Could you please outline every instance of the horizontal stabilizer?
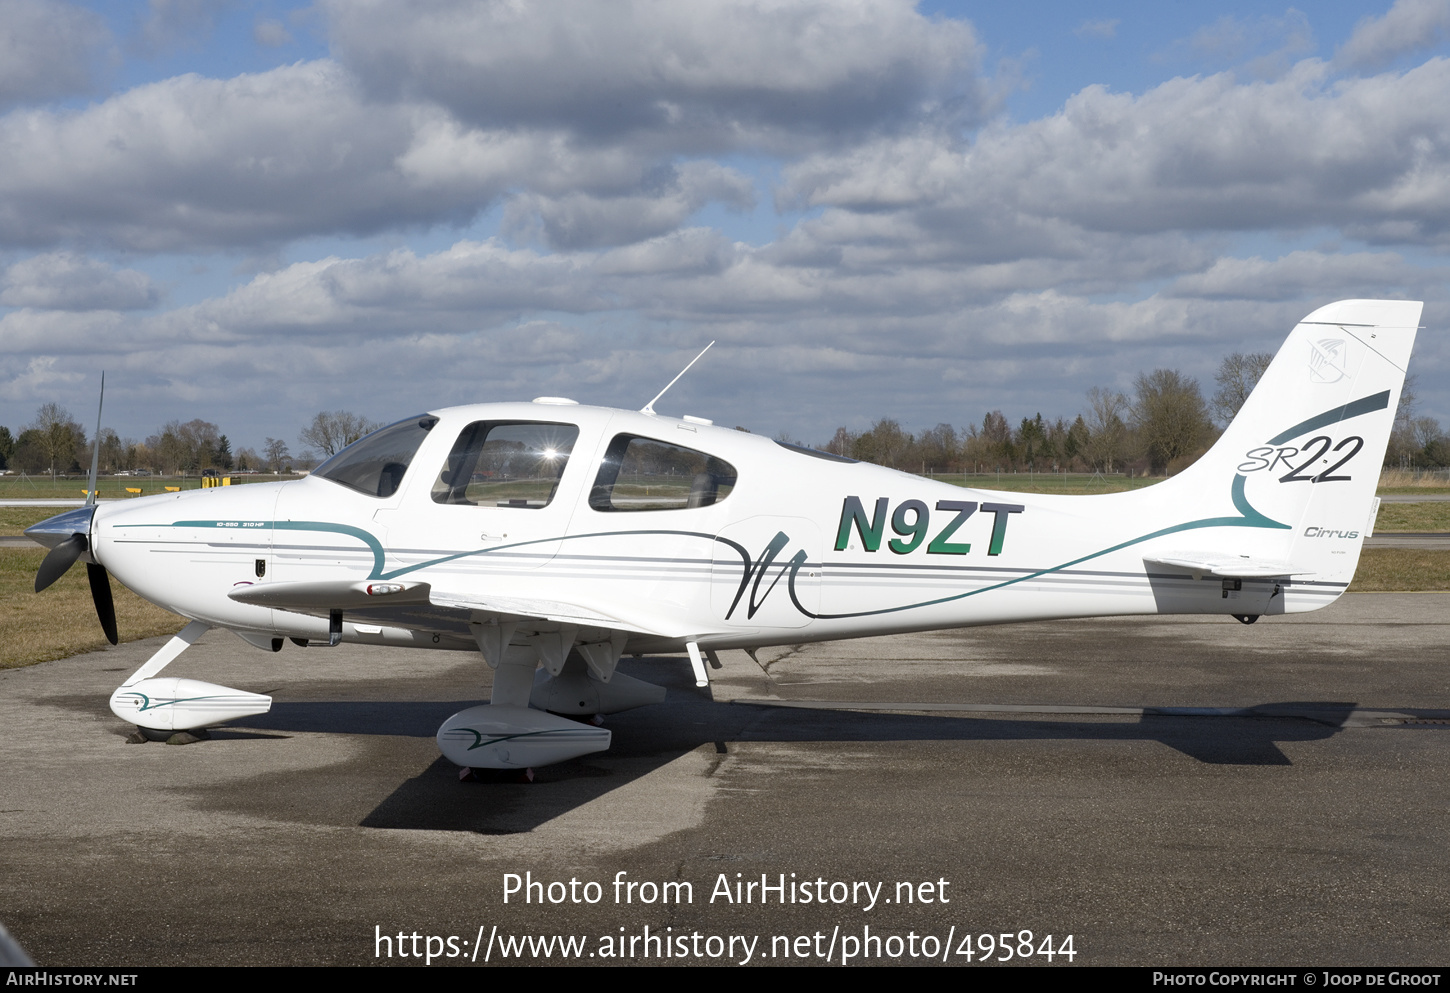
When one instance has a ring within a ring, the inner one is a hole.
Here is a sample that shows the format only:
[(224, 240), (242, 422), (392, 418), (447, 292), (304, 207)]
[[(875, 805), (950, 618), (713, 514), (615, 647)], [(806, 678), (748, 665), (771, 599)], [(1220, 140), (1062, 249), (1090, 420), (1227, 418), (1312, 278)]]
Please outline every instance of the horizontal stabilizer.
[(1291, 562), (1244, 556), (1228, 556), (1221, 553), (1175, 552), (1144, 557), (1144, 563), (1150, 567), (1157, 566), (1189, 571), (1195, 575), (1206, 575), (1224, 578), (1246, 579), (1284, 577), (1310, 574), (1302, 569), (1295, 569)]

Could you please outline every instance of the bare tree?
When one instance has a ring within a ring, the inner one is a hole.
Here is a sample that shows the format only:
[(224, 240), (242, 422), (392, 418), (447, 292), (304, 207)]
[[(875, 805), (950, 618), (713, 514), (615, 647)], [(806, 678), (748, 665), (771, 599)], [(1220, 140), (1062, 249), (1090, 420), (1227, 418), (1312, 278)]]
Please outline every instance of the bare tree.
[(264, 455), (269, 469), (274, 473), (280, 472), (290, 455), (289, 447), (285, 441), (267, 436), (265, 440)]
[[(126, 468), (122, 464), (125, 454), (124, 443), (113, 429), (103, 428), (100, 435), (100, 454), (98, 462), (98, 471), (102, 473), (111, 473), (120, 468)], [(84, 467), (90, 466), (93, 443), (87, 442), (77, 451), (77, 461)]]
[(1418, 405), (1415, 374), (1410, 374), (1405, 378), (1397, 406), (1395, 418), (1385, 457), (1384, 466), (1407, 466), (1418, 463), (1419, 455), (1419, 446), (1415, 438), (1414, 415)]
[(44, 455), (52, 478), (59, 472), (66, 472), (75, 460), (77, 452), (87, 442), (84, 430), (71, 416), (67, 410), (54, 402), (49, 402), (39, 407), (35, 420), (29, 428), (37, 433), (33, 437), (35, 443)]
[(936, 427), (923, 431), (917, 439), (918, 452), (916, 459), (922, 464), (923, 468), (932, 471), (951, 471), (959, 460), (959, 443), (956, 429), (947, 423), (939, 423)]
[(197, 419), (183, 423), (175, 419), (165, 425), (160, 434), (148, 437), (146, 447), (152, 451), (162, 471), (167, 474), (204, 469), (212, 465), (220, 435), (216, 424)]
[(1122, 393), (1094, 386), (1086, 394), (1089, 409), (1085, 423), (1087, 436), (1083, 448), (1083, 456), (1094, 468), (1111, 473), (1116, 463), (1120, 464), (1127, 456), (1130, 440), (1128, 426), (1123, 422), (1129, 411), (1129, 399)]
[(903, 460), (914, 440), (911, 435), (903, 431), (899, 423), (893, 419), (881, 418), (870, 429), (855, 440), (852, 457), (879, 465), (896, 468), (908, 467)]
[(1428, 449), (1435, 442), (1441, 440), (1443, 433), (1438, 420), (1432, 417), (1423, 417), (1414, 419), (1412, 426), (1415, 444), (1422, 450)]
[(857, 436), (842, 425), (836, 431), (831, 441), (824, 445), (821, 450), (834, 454), (851, 458), (855, 440)]
[(1004, 464), (1010, 468), (1014, 457), (1011, 429), (1005, 417), (1000, 410), (994, 410), (984, 415), (982, 428), (975, 436), (974, 455), (983, 462), (994, 464), (999, 468)]
[(1274, 357), (1272, 353), (1252, 353), (1247, 355), (1235, 352), (1224, 359), (1215, 377), (1219, 387), (1211, 402), (1215, 417), (1225, 428), (1233, 420)]
[(317, 448), (328, 458), (382, 425), (345, 411), (319, 412), (310, 426), (300, 434), (299, 439), (302, 445)]
[(1409, 373), (1404, 380), (1396, 411), (1396, 424), (1408, 426), (1413, 419), (1414, 413), (1418, 405), (1418, 398), (1416, 393), (1417, 383), (1417, 376), (1413, 373)]
[(1135, 385), (1136, 396), (1131, 411), (1140, 442), (1154, 472), (1167, 470), (1171, 463), (1197, 453), (1207, 441), (1212, 429), (1206, 406), (1196, 381), (1184, 376), (1176, 370), (1159, 369), (1147, 374), (1140, 374)]

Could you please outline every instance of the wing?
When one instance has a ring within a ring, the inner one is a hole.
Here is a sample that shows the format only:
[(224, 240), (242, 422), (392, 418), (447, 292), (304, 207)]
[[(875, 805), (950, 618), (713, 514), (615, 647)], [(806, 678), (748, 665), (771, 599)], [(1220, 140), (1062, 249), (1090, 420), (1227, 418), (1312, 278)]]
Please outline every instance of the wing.
[(227, 595), (237, 602), (325, 617), (340, 609), (353, 616), (410, 616), (423, 617), (440, 611), (460, 614), (462, 620), (475, 619), (539, 623), (550, 628), (575, 627), (674, 640), (686, 637), (688, 632), (655, 618), (640, 616), (625, 617), (565, 601), (437, 591), (427, 582), (342, 581), (251, 584), (237, 587)]

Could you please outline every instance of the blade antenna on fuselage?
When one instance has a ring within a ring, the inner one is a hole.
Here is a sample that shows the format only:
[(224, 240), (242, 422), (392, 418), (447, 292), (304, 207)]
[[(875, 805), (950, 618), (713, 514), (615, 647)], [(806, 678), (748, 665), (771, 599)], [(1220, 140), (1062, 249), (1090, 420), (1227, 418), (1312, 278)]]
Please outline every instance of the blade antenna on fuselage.
[(101, 374), (100, 398), (98, 404), (97, 425), (95, 435), (93, 439), (93, 458), (89, 476), (86, 502), (85, 506), (95, 506), (97, 496), (96, 489), (97, 485), (101, 424), (104, 395), (104, 370)]
[(715, 343), (713, 340), (688, 364), (650, 401), (641, 409), (642, 413), (652, 415), (656, 413), (653, 408), (654, 404), (704, 355)]

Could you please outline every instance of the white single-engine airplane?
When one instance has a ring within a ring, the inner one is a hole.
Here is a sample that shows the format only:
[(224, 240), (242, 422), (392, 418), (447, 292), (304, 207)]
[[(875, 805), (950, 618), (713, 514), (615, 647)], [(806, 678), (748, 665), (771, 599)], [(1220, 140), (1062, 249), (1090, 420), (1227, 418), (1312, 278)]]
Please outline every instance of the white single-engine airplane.
[(365, 437), (298, 481), (205, 489), (85, 507), (32, 526), (26, 533), (52, 548), (37, 574), (37, 591), (84, 558), (107, 637), (116, 640), (107, 571), (145, 598), (192, 620), (111, 696), (112, 711), (154, 737), (268, 711), (271, 698), (159, 673), (210, 627), (226, 627), (261, 649), (353, 643), (480, 652), (494, 672), (491, 702), (450, 716), (436, 735), (442, 754), (462, 767), (502, 769), (539, 766), (606, 749), (611, 733), (583, 719), (664, 700), (664, 689), (615, 671), (620, 656), (688, 652), (700, 686), (713, 651), (1039, 619), (1158, 613), (1226, 614), (1249, 624), (1260, 616), (1318, 610), (1345, 592), (1377, 510), (1376, 487), (1421, 312), (1419, 302), (1348, 300), (1318, 309), (1296, 327), (1231, 425), (1209, 452), (1181, 474), (1146, 489), (1093, 497), (1002, 493), (960, 487), (719, 427), (704, 419), (583, 406), (563, 398), (454, 407), (406, 418)]

